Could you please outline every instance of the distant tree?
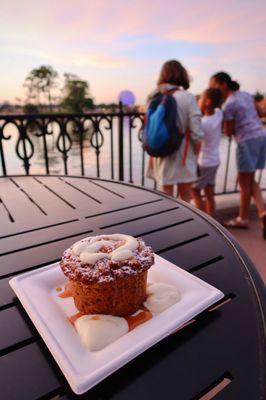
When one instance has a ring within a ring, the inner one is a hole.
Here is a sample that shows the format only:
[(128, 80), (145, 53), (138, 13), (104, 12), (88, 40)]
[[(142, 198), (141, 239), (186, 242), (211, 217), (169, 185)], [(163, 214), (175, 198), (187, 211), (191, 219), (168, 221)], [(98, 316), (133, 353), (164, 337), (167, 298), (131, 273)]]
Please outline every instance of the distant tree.
[(119, 106), (117, 103), (100, 103), (95, 106), (95, 107), (100, 109), (114, 112), (117, 111), (117, 110)]
[(258, 91), (257, 91), (254, 96), (254, 98), (255, 102), (259, 102), (264, 98), (263, 94)]
[(92, 98), (89, 93), (89, 85), (87, 81), (81, 79), (77, 76), (73, 74), (66, 73), (64, 74), (65, 80), (63, 91), (63, 100), (61, 104), (62, 108), (66, 110), (71, 112), (82, 113), (86, 109), (90, 109), (94, 108), (94, 103)]
[(43, 65), (38, 68), (33, 69), (26, 78), (24, 86), (28, 89), (28, 100), (32, 101), (33, 99), (38, 104), (42, 104), (42, 99), (51, 106), (52, 94), (52, 90), (57, 86), (57, 82), (58, 74), (51, 66)]
[(39, 110), (38, 111), (38, 106), (34, 104), (28, 103), (23, 106), (23, 112), (26, 114), (38, 114)]
[(89, 97), (88, 96), (85, 100), (84, 105), (84, 109), (93, 109), (95, 107), (93, 98)]
[(3, 101), (0, 105), (0, 109), (1, 111), (9, 108), (11, 104), (10, 103), (9, 101)]

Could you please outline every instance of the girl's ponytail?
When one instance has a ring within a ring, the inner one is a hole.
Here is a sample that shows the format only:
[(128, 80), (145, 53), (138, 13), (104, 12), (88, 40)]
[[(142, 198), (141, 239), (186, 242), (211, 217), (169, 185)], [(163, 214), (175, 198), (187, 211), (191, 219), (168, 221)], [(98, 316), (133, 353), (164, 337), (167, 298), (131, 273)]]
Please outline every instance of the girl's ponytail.
[(240, 89), (240, 86), (238, 82), (234, 80), (232, 80), (231, 76), (227, 73), (222, 71), (217, 73), (212, 76), (212, 79), (216, 80), (221, 83), (225, 82), (232, 91), (236, 91)]
[(238, 82), (234, 80), (231, 80), (230, 85), (229, 83), (229, 88), (234, 91), (235, 91), (239, 90), (240, 86)]

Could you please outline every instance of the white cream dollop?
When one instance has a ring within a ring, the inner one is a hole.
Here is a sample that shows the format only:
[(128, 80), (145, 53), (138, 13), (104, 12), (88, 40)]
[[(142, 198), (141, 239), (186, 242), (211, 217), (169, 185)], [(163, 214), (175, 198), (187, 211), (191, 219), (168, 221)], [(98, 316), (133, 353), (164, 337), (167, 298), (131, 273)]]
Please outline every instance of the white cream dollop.
[(102, 349), (118, 339), (129, 331), (128, 323), (125, 318), (108, 315), (95, 314), (97, 315), (85, 315), (79, 318), (75, 322), (75, 327), (81, 339), (82, 344), (90, 351), (97, 351)]
[(181, 297), (179, 292), (175, 286), (164, 283), (158, 283), (152, 283), (148, 284), (147, 289), (147, 299), (145, 303), (144, 302), (145, 307), (149, 309), (153, 313), (159, 313), (163, 311), (179, 301)]
[[(112, 234), (108, 235), (100, 235), (90, 238), (85, 238), (78, 242), (73, 245), (73, 251), (75, 255), (79, 256), (82, 263), (93, 264), (102, 258), (108, 258), (117, 261), (128, 259), (133, 257), (133, 253), (138, 247), (138, 241), (133, 237), (129, 235), (121, 234)], [(125, 243), (109, 253), (98, 252), (103, 246), (107, 246), (117, 241), (124, 241)]]

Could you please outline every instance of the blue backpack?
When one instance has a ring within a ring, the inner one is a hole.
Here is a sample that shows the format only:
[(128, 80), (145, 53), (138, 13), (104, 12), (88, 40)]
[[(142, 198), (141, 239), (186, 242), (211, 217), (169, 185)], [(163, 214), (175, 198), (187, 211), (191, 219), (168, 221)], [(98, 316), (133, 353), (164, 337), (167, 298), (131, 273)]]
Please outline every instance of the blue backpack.
[(150, 156), (157, 157), (164, 157), (170, 155), (178, 150), (184, 137), (184, 134), (180, 132), (177, 123), (178, 114), (177, 113), (177, 104), (172, 94), (168, 93), (169, 94), (156, 93), (151, 100), (146, 115), (146, 122), (143, 134), (143, 148)]

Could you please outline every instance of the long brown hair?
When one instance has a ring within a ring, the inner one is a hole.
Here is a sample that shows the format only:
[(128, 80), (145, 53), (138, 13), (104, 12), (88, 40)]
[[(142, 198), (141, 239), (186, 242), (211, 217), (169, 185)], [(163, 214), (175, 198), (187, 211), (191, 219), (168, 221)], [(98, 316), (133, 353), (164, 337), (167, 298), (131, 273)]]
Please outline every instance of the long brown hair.
[(157, 83), (158, 86), (164, 83), (167, 83), (172, 84), (178, 86), (182, 86), (184, 89), (188, 89), (190, 86), (189, 76), (187, 71), (184, 67), (179, 61), (175, 60), (169, 60), (163, 64)]

